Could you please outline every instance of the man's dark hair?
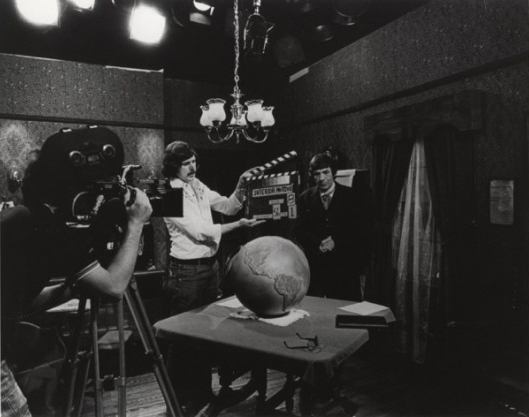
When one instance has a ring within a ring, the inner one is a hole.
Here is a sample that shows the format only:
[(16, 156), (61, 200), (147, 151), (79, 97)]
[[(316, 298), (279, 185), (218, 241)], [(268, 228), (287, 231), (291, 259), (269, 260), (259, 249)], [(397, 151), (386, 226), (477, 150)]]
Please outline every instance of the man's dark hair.
[(51, 169), (43, 160), (40, 154), (30, 162), (26, 168), (21, 188), (22, 192), (24, 205), (29, 207), (38, 205), (44, 203), (48, 203), (57, 206), (61, 206), (66, 195), (67, 184), (63, 176), (55, 175), (56, 171)]
[(180, 141), (174, 141), (166, 147), (164, 156), (163, 160), (162, 173), (165, 177), (172, 178), (176, 178), (179, 171), (182, 165), (182, 162), (191, 158), (194, 156), (198, 159), (198, 155), (194, 149), (189, 146), (186, 142)]
[(336, 174), (336, 165), (334, 159), (329, 153), (325, 152), (314, 155), (309, 164), (309, 174), (311, 178), (315, 170), (326, 168), (330, 168), (333, 176), (333, 178)]

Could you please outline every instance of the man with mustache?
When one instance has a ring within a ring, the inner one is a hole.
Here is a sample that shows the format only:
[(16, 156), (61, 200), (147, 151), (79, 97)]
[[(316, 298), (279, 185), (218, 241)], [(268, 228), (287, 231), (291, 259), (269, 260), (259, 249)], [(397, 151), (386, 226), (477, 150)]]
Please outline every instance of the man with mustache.
[[(162, 174), (170, 179), (172, 188), (183, 188), (183, 217), (164, 217), (171, 240), (169, 276), (164, 283), (164, 289), (169, 300), (169, 310), (172, 315), (184, 312), (212, 302), (218, 297), (220, 284), (219, 265), (216, 255), (222, 235), (237, 229), (253, 227), (264, 222), (243, 218), (227, 224), (213, 224), (211, 209), (227, 215), (234, 215), (241, 210), (244, 197), (246, 179), (252, 176), (248, 171), (241, 175), (234, 192), (228, 197), (222, 196), (208, 187), (197, 178), (197, 153), (186, 142), (176, 141), (166, 146)], [(211, 373), (210, 366), (196, 351), (172, 344), (168, 354), (168, 370), (172, 378), (176, 393), (183, 408), (191, 413), (198, 411), (211, 397)]]

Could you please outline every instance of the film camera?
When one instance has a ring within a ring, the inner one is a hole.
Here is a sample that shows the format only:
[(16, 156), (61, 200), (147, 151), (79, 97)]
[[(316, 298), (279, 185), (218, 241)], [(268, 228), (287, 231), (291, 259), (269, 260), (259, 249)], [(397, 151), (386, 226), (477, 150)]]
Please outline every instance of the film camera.
[[(133, 172), (142, 167), (138, 165), (123, 166), (124, 158), (124, 149), (119, 137), (113, 132), (106, 128), (94, 126), (80, 129), (63, 129), (47, 139), (41, 150), (40, 158), (51, 173), (51, 178), (56, 178), (64, 189), (63, 210), (71, 222), (90, 223), (103, 209), (117, 216), (124, 215), (125, 204), (133, 204), (135, 196)], [(167, 179), (151, 178), (142, 182), (149, 200), (153, 209), (153, 216), (181, 217), (183, 210), (182, 189), (172, 189)], [(129, 189), (130, 194), (127, 202), (122, 201)], [(105, 209), (113, 206), (112, 210)]]

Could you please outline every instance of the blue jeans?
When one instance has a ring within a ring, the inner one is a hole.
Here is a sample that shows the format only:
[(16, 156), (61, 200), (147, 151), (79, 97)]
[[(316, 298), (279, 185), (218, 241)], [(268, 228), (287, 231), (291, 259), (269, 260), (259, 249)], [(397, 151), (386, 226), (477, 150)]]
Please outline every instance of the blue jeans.
[(169, 311), (170, 315), (178, 314), (210, 303), (218, 299), (220, 281), (218, 260), (211, 265), (188, 265), (180, 264), (172, 257), (170, 261), (169, 275), (164, 283), (164, 288), (169, 305)]
[[(212, 362), (209, 354), (194, 346), (178, 343), (171, 343), (167, 352), (167, 369), (179, 403), (193, 413), (197, 412), (205, 402), (209, 400), (212, 394), (212, 378), (211, 374)], [(213, 302), (218, 298), (220, 281), (219, 266), (217, 261), (210, 265), (189, 265), (179, 264), (175, 259), (171, 258), (170, 263), (169, 275), (164, 283), (165, 296), (168, 303), (168, 311), (170, 315), (178, 314)]]
[(20, 389), (6, 360), (1, 360), (1, 417), (31, 417), (26, 398), (25, 397)]

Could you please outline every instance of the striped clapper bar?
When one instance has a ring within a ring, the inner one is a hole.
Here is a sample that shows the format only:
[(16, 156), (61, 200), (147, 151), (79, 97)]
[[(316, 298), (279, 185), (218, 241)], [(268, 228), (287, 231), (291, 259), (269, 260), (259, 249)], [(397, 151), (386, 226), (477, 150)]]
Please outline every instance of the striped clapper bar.
[(290, 172), (278, 173), (266, 175), (260, 175), (252, 177), (248, 180), (246, 197), (245, 216), (251, 218), (262, 220), (278, 220), (284, 218), (293, 219), (297, 218), (297, 195), (299, 184), (299, 171), (292, 171)]

